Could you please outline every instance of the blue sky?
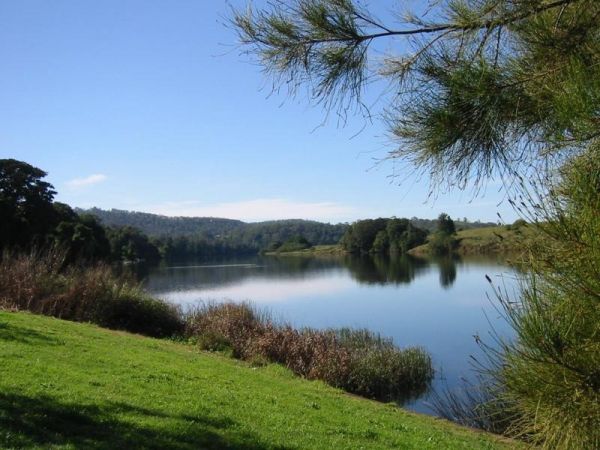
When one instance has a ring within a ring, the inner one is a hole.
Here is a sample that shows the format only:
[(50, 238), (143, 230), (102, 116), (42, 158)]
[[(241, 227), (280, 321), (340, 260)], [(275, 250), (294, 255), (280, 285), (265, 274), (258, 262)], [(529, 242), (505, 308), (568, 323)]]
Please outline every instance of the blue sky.
[[(471, 193), (453, 192), (428, 201), (428, 180), (392, 178), (393, 173), (411, 174), (411, 167), (378, 162), (392, 148), (384, 126), (376, 117), (370, 122), (359, 116), (350, 116), (345, 126), (340, 126), (335, 115), (326, 119), (325, 111), (300, 95), (290, 100), (284, 93), (270, 95), (270, 85), (257, 66), (235, 48), (235, 33), (224, 25), (230, 7), (222, 0), (105, 0), (98, 2), (75, 0), (17, 0), (0, 2), (0, 157), (24, 160), (48, 172), (48, 179), (60, 193), (56, 199), (74, 206), (128, 209), (171, 215), (227, 217), (251, 221), (282, 218), (304, 218), (335, 222), (380, 216), (435, 218), (442, 210), (455, 217), (496, 222), (498, 211), (508, 223), (516, 217), (493, 181), (483, 196), (473, 199)], [(379, 94), (375, 85), (367, 98), (371, 100)], [(378, 113), (382, 102), (373, 104), (373, 113)], [(229, 3), (242, 7), (246, 1), (236, 0)]]

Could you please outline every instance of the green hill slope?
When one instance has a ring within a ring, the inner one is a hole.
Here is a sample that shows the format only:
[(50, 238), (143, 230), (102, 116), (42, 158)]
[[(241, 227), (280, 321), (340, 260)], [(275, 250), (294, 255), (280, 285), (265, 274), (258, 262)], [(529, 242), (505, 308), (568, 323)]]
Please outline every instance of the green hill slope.
[(512, 448), (514, 443), (425, 416), (416, 415), (391, 406), (350, 396), (319, 382), (309, 382), (292, 376), (287, 370), (275, 365), (258, 368), (214, 354), (200, 353), (192, 346), (105, 330), (92, 326), (22, 313), (0, 313), (0, 448), (137, 448), (186, 449), (209, 448), (263, 449), (386, 448), (421, 449), (477, 449)]
[[(532, 226), (509, 227), (503, 226), (477, 228), (464, 230), (457, 232), (456, 237), (458, 242), (457, 253), (461, 255), (506, 255), (517, 256), (526, 249), (526, 244), (529, 239), (535, 238), (535, 232)], [(419, 255), (424, 255), (429, 254), (429, 245), (425, 244), (414, 248), (409, 251), (410, 254)]]

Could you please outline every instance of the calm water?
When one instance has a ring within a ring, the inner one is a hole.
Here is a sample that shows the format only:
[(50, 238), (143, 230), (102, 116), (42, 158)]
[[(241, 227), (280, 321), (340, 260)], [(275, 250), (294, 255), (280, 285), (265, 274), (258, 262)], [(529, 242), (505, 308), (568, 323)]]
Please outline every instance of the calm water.
[[(255, 257), (247, 259), (167, 266), (151, 269), (146, 278), (146, 288), (154, 294), (175, 303), (189, 306), (203, 300), (217, 300), (250, 301), (271, 311), (275, 316), (299, 327), (306, 326), (320, 328), (348, 326), (366, 328), (392, 338), (399, 346), (418, 345), (426, 348), (433, 357), (436, 374), (432, 387), (437, 390), (444, 386), (455, 389), (459, 386), (461, 378), (473, 379), (469, 355), (481, 355), (473, 335), (487, 339), (493, 326), (500, 335), (510, 337), (510, 330), (487, 297), (493, 297), (486, 275), (490, 277), (495, 285), (500, 285), (511, 291), (515, 285), (513, 270), (500, 262), (489, 259), (449, 259), (427, 260), (404, 257), (394, 259), (365, 257), (318, 258), (292, 257)], [(428, 403), (431, 394), (427, 393), (404, 406), (417, 411), (431, 413)]]

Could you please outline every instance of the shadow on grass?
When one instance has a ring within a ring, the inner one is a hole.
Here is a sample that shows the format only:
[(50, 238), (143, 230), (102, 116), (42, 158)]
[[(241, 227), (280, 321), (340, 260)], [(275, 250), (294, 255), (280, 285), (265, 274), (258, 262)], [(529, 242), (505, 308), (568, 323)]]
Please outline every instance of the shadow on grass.
[(37, 446), (49, 447), (66, 446), (73, 448), (106, 449), (238, 449), (252, 450), (285, 448), (261, 444), (256, 436), (236, 430), (236, 423), (228, 418), (212, 418), (203, 416), (171, 415), (145, 408), (140, 408), (121, 403), (107, 404), (102, 406), (64, 403), (48, 396), (30, 397), (15, 393), (0, 393), (0, 448), (19, 448)]
[(62, 342), (50, 336), (46, 333), (41, 333), (37, 331), (19, 326), (15, 326), (5, 322), (0, 322), (0, 340), (9, 341), (14, 341), (25, 344), (31, 345), (35, 344), (58, 345), (62, 345)]

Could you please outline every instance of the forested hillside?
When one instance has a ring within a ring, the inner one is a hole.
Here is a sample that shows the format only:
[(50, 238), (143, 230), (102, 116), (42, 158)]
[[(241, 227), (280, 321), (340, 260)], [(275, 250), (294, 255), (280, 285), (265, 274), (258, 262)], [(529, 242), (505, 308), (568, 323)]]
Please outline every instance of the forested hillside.
[(96, 216), (105, 225), (118, 227), (125, 226), (131, 226), (136, 228), (151, 236), (168, 236), (175, 237), (201, 234), (207, 237), (216, 237), (229, 231), (244, 226), (243, 222), (236, 220), (216, 218), (194, 217), (170, 217), (154, 214), (115, 209), (107, 210), (96, 208), (85, 210), (77, 208), (76, 212), (90, 214)]
[(115, 209), (107, 210), (93, 208), (88, 210), (78, 210), (79, 213), (90, 214), (97, 217), (104, 225), (116, 227), (130, 226), (138, 229), (152, 237), (167, 237), (171, 238), (184, 237), (193, 237), (211, 241), (216, 241), (235, 246), (251, 247), (260, 250), (278, 242), (284, 242), (296, 236), (302, 236), (312, 244), (337, 244), (349, 225), (343, 224), (331, 224), (305, 220), (283, 220), (252, 223), (247, 223), (237, 220), (207, 217), (171, 217), (139, 212), (133, 212)]

